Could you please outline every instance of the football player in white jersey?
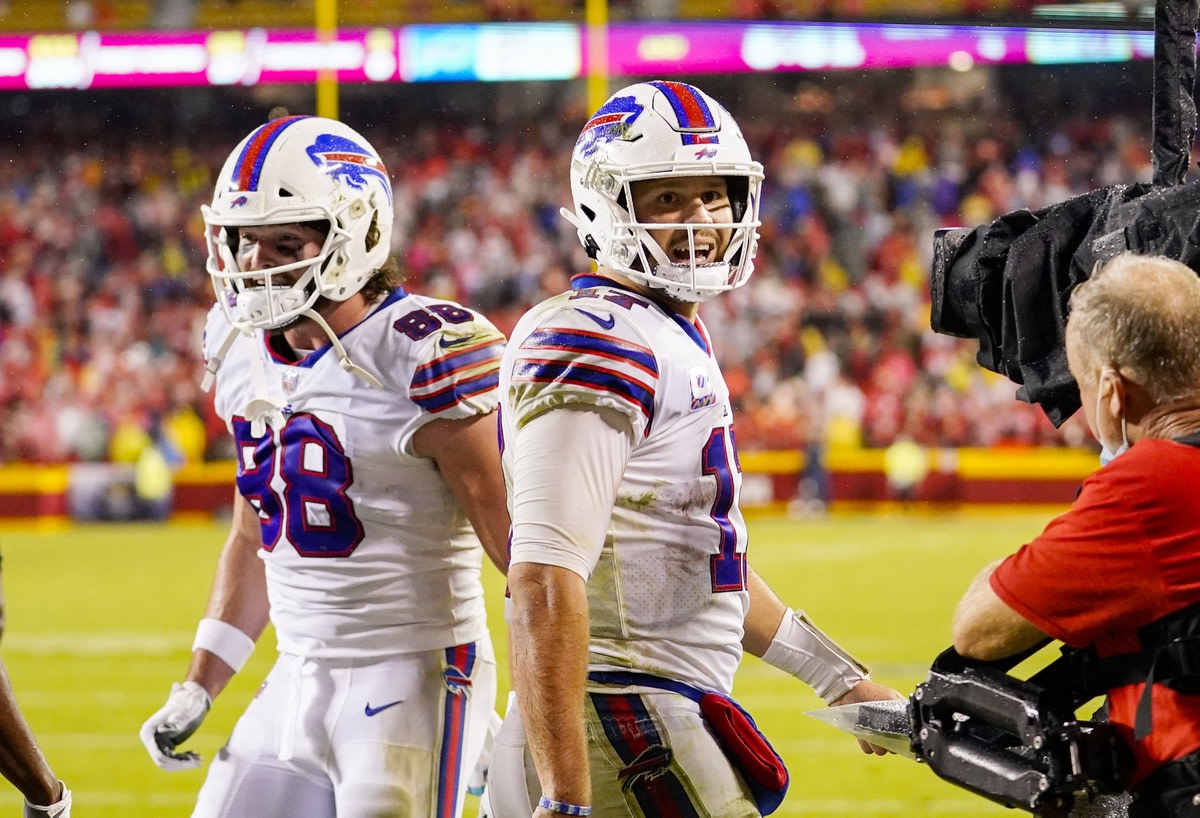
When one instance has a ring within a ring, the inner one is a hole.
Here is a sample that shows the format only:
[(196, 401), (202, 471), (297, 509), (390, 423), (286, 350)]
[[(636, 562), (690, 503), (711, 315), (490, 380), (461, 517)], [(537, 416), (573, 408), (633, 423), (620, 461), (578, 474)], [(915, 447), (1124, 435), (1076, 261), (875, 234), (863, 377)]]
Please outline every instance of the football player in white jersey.
[(185, 679), (140, 731), (152, 759), (165, 770), (197, 766), (197, 754), (177, 749), (200, 724), (211, 703), (246, 659), (270, 619), (276, 631), (279, 659), (210, 768), (193, 813), (198, 818), (458, 816), (467, 779), (482, 748), (496, 693), (495, 661), (486, 623), (480, 576), (483, 552), (503, 570), (509, 525), (496, 440), (497, 368), (504, 337), (490, 322), (461, 305), (404, 292), (389, 253), (393, 214), (390, 179), (373, 146), (344, 123), (317, 117), (281, 117), (256, 129), (233, 150), (218, 179), (212, 205), (203, 209), (217, 304), (209, 315), (204, 346), (209, 382), (215, 377), (215, 404), (237, 442), (237, 471), (233, 518)]
[(572, 290), (537, 305), (520, 320), (501, 363), (502, 454), (514, 525), (509, 578), (515, 706), (497, 736), (488, 784), (494, 816), (750, 816), (768, 813), (780, 804), (789, 779), (782, 762), (729, 694), (744, 649), (808, 682), (828, 703), (904, 697), (869, 680), (865, 668), (798, 612), (787, 608), (748, 564), (746, 527), (738, 505), (741, 484), (728, 391), (697, 309), (702, 301), (742, 285), (752, 273), (762, 172), (729, 112), (702, 91), (684, 83), (659, 81), (633, 85), (613, 95), (586, 125), (573, 151), (571, 170), (574, 211), (564, 211), (599, 270), (573, 280)]

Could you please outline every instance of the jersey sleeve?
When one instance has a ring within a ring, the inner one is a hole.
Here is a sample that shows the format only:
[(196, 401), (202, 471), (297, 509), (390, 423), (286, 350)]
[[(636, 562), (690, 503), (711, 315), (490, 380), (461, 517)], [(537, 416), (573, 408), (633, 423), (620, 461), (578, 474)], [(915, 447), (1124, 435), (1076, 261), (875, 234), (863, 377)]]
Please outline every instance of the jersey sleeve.
[(1146, 509), (1131, 508), (1131, 498), (1146, 498), (1148, 484), (1137, 474), (1129, 474), (1114, 461), (1088, 478), (1070, 510), (1051, 521), (1039, 536), (1000, 563), (991, 577), (991, 587), (1002, 601), (1047, 634), (1071, 646), (1085, 646), (1107, 633), (1125, 627), (1129, 622), (1143, 623), (1154, 619), (1157, 602), (1167, 591), (1155, 560), (1153, 545), (1146, 529)]
[(567, 568), (588, 580), (600, 557), (622, 475), (625, 470), (631, 448), (623, 417), (615, 424), (605, 415), (612, 410), (550, 411), (532, 420), (512, 443), (513, 479), (509, 492), (513, 512), (509, 564), (530, 562)]
[(449, 305), (445, 313), (455, 316), (454, 322), (446, 321), (439, 330), (423, 340), (417, 352), (417, 358), (409, 388), (409, 397), (428, 416), (447, 419), (460, 419), (491, 413), (498, 405), (499, 365), (505, 342), (504, 336), (488, 319), (457, 305)]
[(655, 354), (626, 310), (588, 305), (566, 305), (543, 317), (533, 329), (520, 340), (518, 348), (511, 353), (510, 386), (506, 410), (513, 412), (513, 423), (518, 429), (548, 410), (562, 406), (595, 407), (615, 410), (627, 419), (636, 437), (648, 435), (654, 416), (655, 398), (659, 382), (659, 369)]

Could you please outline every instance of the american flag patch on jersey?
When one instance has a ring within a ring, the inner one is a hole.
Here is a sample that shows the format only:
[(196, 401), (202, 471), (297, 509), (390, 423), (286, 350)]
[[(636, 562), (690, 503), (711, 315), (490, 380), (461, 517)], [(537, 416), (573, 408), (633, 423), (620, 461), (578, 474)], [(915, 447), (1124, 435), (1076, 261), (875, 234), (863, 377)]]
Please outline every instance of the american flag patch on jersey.
[(502, 337), (488, 333), (477, 341), (451, 347), (449, 351), (416, 369), (410, 387), (410, 396), (415, 403), (431, 414), (443, 411), (466, 399), (485, 393), (496, 388), (499, 380), (499, 362), (503, 347)]
[(513, 383), (568, 385), (594, 391), (626, 403), (645, 418), (647, 435), (653, 418), (655, 393), (659, 374), (656, 360), (651, 349), (601, 334), (569, 329), (539, 329), (528, 336), (520, 346), (511, 375)]

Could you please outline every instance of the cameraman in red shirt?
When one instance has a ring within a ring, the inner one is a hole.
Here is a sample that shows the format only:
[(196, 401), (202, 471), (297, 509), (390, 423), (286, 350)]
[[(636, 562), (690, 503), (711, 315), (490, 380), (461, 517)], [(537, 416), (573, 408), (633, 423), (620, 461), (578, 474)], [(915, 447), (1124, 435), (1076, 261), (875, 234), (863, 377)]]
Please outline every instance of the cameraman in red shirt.
[(954, 648), (969, 659), (1003, 659), (1051, 637), (1084, 652), (1089, 676), (1107, 696), (1108, 719), (1132, 750), (1134, 767), (1127, 787), (1133, 796), (1129, 816), (1200, 816), (1200, 513), (1200, 277), (1177, 260), (1126, 254), (1115, 257), (1072, 293), (1065, 342), (1069, 368), (1078, 384), (1088, 425), (1104, 448), (1104, 466), (1086, 479), (1072, 507), (1016, 553), (984, 569), (961, 599), (954, 617)]

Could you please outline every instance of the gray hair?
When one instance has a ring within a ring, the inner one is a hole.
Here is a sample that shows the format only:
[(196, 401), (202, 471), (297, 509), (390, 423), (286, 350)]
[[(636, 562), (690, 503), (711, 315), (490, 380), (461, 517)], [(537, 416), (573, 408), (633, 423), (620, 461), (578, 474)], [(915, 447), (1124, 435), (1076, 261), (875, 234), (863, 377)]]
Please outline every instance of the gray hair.
[(1157, 406), (1200, 395), (1200, 277), (1190, 268), (1173, 258), (1122, 253), (1098, 268), (1091, 277), (1072, 292), (1067, 330), (1087, 366), (1087, 373), (1108, 364), (1143, 387)]

